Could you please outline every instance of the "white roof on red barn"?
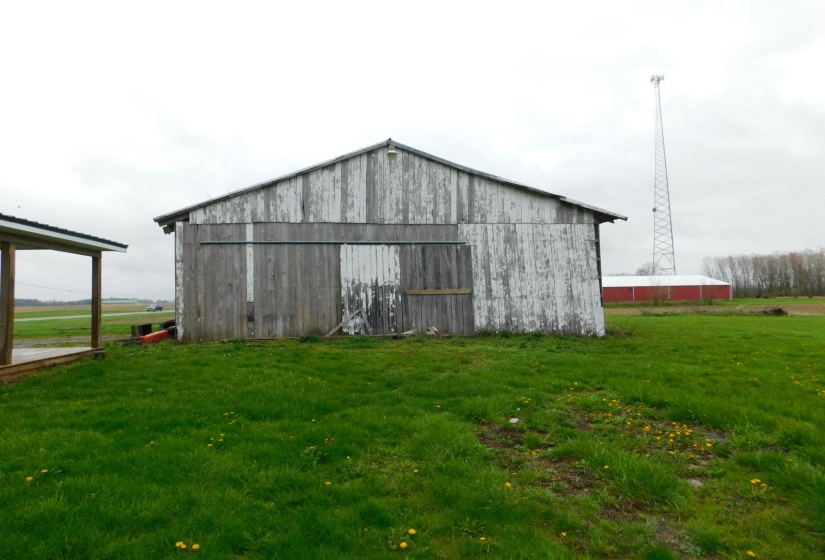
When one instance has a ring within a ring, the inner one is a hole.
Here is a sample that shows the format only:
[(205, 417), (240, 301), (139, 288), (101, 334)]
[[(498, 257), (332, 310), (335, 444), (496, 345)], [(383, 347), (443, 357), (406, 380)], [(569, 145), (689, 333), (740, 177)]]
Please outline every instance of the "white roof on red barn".
[(705, 285), (729, 285), (731, 284), (702, 275), (662, 275), (660, 276), (607, 276), (603, 277), (602, 282), (603, 287), (607, 288), (624, 287), (671, 287)]

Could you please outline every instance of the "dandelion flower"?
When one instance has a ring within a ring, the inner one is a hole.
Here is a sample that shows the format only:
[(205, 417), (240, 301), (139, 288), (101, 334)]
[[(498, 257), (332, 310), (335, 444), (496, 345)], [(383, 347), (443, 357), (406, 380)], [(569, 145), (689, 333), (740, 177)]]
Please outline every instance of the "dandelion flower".
[(405, 541), (402, 541), (399, 545), (399, 547), (403, 549), (407, 548), (408, 545), (407, 544)]
[(198, 550), (200, 547), (200, 545), (196, 543), (192, 545), (192, 549), (194, 550)]
[(416, 533), (416, 530), (414, 528), (410, 528), (408, 531), (408, 534), (413, 535), (417, 534)]
[(484, 542), (486, 541), (486, 537), (483, 537), (483, 536), (479, 538), (480, 542)]
[(605, 465), (604, 468), (605, 469), (609, 469), (609, 465)]
[(29, 476), (25, 478), (26, 482), (31, 482), (33, 479), (33, 477)]
[(176, 548), (186, 548), (186, 545), (181, 541), (179, 541), (175, 543)]
[(567, 532), (562, 532), (559, 534), (563, 537), (567, 537)]
[(747, 554), (750, 557), (756, 557), (756, 555), (753, 551), (749, 550), (748, 549)]
[(326, 485), (330, 485), (333, 484), (329, 481), (326, 481), (325, 484)]
[(48, 469), (43, 469), (42, 468), (41, 473), (47, 473), (48, 471)]
[(508, 489), (509, 488), (511, 487), (511, 483), (510, 482), (506, 482), (505, 485)]

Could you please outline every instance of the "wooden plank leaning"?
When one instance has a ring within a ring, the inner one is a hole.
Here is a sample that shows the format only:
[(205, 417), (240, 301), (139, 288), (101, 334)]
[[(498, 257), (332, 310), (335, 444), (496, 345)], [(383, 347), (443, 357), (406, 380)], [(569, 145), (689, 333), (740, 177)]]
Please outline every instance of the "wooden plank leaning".
[(367, 334), (371, 335), (371, 329), (368, 322), (365, 308), (360, 308), (350, 314), (346, 317), (335, 327), (325, 336), (330, 337), (337, 331), (341, 328), (349, 321), (360, 315), (366, 331), (367, 331)]

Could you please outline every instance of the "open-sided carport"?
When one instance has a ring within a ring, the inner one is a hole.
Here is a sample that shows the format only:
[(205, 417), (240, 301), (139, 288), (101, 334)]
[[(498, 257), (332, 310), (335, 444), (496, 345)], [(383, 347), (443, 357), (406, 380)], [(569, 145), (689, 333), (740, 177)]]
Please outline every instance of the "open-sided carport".
[[(102, 275), (102, 252), (107, 251), (127, 252), (127, 245), (89, 235), (6, 215), (0, 214), (0, 381), (26, 371), (72, 360), (92, 353), (101, 347)], [(73, 348), (39, 349), (27, 352), (13, 349), (14, 333), (15, 286), (16, 252), (22, 250), (49, 250), (76, 254), (90, 257), (92, 262), (91, 289), (92, 294), (91, 325), (91, 347)]]

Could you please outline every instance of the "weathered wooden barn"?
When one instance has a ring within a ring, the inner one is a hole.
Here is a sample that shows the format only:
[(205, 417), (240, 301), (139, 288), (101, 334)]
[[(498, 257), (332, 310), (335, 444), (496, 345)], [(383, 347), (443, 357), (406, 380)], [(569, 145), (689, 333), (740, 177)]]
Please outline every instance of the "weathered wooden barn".
[(731, 284), (701, 275), (665, 275), (661, 276), (608, 276), (603, 278), (603, 301), (609, 303), (656, 301), (690, 301), (713, 300), (727, 300), (732, 299)]
[(312, 167), (155, 218), (166, 233), (175, 233), (177, 337), (183, 341), (284, 337), (327, 333), (340, 325), (346, 333), (392, 334), (435, 327), (442, 333), (470, 333), (485, 330), (539, 331), (594, 336), (604, 333), (598, 225), (626, 217), (459, 165), (389, 140)]

